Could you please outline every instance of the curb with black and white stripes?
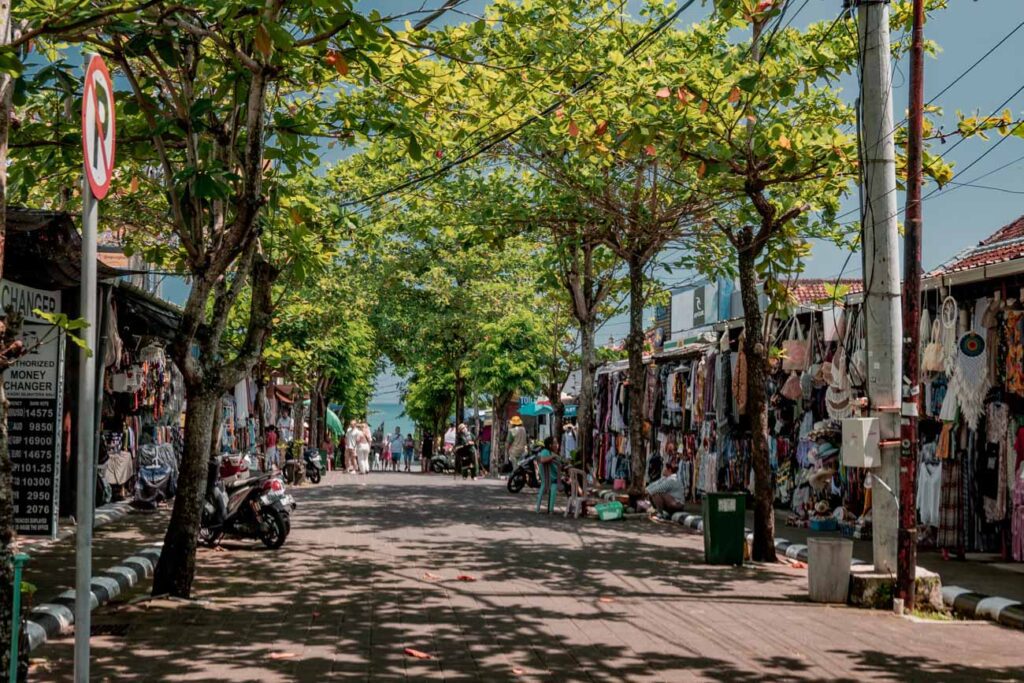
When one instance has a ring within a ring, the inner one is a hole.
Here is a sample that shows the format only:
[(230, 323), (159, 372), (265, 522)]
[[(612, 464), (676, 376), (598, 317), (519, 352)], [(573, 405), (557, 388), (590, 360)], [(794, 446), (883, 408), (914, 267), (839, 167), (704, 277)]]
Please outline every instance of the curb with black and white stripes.
[[(956, 613), (969, 618), (988, 619), (1009, 627), (1024, 629), (1024, 603), (1000, 597), (994, 597), (974, 592), (969, 589), (957, 586), (942, 587), (942, 595), (944, 604)], [(809, 554), (808, 547), (803, 544), (792, 543), (785, 539), (775, 538), (776, 551), (789, 559), (807, 562)], [(703, 531), (702, 516), (678, 511), (671, 516), (672, 521), (699, 532)], [(619, 495), (613, 491), (601, 491), (596, 494), (603, 500), (615, 500)], [(864, 561), (854, 558), (851, 562), (851, 566), (866, 565)], [(747, 529), (746, 539), (748, 543), (753, 543), (753, 533)]]
[[(161, 554), (162, 544), (146, 547), (117, 565), (94, 575), (90, 587), (91, 609), (96, 609), (131, 589), (145, 579), (152, 577), (157, 562)], [(75, 590), (67, 590), (52, 601), (35, 606), (28, 615), (25, 627), (29, 651), (35, 650), (48, 640), (70, 630), (74, 623), (74, 606), (76, 595)]]

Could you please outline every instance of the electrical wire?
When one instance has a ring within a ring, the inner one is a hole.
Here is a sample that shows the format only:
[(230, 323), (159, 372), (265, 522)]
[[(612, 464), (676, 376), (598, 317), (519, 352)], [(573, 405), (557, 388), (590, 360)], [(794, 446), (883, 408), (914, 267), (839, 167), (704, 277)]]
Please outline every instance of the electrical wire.
[[(405, 181), (358, 199), (343, 202), (340, 208), (345, 208), (377, 199), (443, 176), (449, 171), (480, 156), (513, 136), (528, 126), (534, 124), (553, 112), (570, 100), (591, 89), (599, 82), (609, 75), (610, 71), (594, 72), (572, 90), (570, 94), (560, 98), (538, 113), (528, 117), (521, 123), (509, 130), (492, 136), (476, 149), (445, 163), (435, 170)], [(672, 13), (632, 45), (623, 55), (627, 60), (633, 59), (654, 39), (659, 35), (687, 9), (694, 4), (697, 0), (687, 0), (684, 4)]]

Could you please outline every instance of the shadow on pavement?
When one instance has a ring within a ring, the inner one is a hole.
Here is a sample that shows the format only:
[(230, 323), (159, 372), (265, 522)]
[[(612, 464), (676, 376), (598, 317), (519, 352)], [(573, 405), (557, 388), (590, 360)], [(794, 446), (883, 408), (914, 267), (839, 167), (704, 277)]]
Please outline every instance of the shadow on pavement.
[[(834, 651), (854, 677), (818, 676), (822, 669), (804, 659), (783, 654), (748, 660), (724, 656), (730, 640), (757, 640), (763, 637), (740, 620), (727, 629), (680, 627), (719, 605), (735, 604), (739, 610), (822, 609), (805, 602), (797, 581), (781, 567), (731, 568), (706, 566), (696, 543), (680, 544), (678, 527), (633, 521), (609, 524), (534, 515), (526, 495), (511, 496), (493, 482), (454, 482), (447, 478), (385, 475), (363, 480), (335, 475), (324, 485), (293, 490), (299, 502), (291, 537), (278, 553), (236, 543), (226, 550), (200, 550), (195, 604), (160, 601), (119, 606), (96, 614), (95, 624), (128, 625), (125, 636), (99, 635), (93, 637), (93, 674), (97, 680), (294, 681), (349, 680), (550, 680), (565, 681), (714, 680), (718, 681), (916, 679), (925, 673), (940, 680), (1011, 681), (1011, 671), (958, 665), (937, 667), (932, 662), (865, 651)], [(71, 642), (66, 637), (41, 653), (52, 660), (46, 681), (70, 678)], [(432, 659), (410, 658), (405, 647), (427, 653)], [(783, 590), (763, 588), (775, 579), (786, 583)], [(471, 575), (476, 581), (457, 581), (459, 574)]]

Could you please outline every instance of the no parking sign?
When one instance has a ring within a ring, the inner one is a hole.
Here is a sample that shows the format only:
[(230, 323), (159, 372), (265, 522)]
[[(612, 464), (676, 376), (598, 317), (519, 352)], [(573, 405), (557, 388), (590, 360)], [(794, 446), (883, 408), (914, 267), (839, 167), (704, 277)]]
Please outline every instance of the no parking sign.
[(83, 94), (82, 117), (82, 140), (85, 173), (94, 197), (98, 199), (104, 198), (109, 190), (114, 163), (115, 145), (115, 113), (112, 81), (108, 69), (100, 56), (93, 55), (87, 68)]

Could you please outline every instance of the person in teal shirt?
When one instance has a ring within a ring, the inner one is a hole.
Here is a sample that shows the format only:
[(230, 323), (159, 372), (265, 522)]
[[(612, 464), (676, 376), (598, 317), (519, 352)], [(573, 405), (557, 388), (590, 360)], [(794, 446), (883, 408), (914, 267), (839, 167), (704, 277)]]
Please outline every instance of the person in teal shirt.
[(557, 491), (558, 473), (558, 463), (559, 445), (556, 437), (550, 436), (545, 439), (537, 460), (539, 464), (540, 484), (536, 509), (539, 514), (541, 510), (541, 504), (546, 493), (548, 496), (547, 513), (551, 514), (554, 510)]

